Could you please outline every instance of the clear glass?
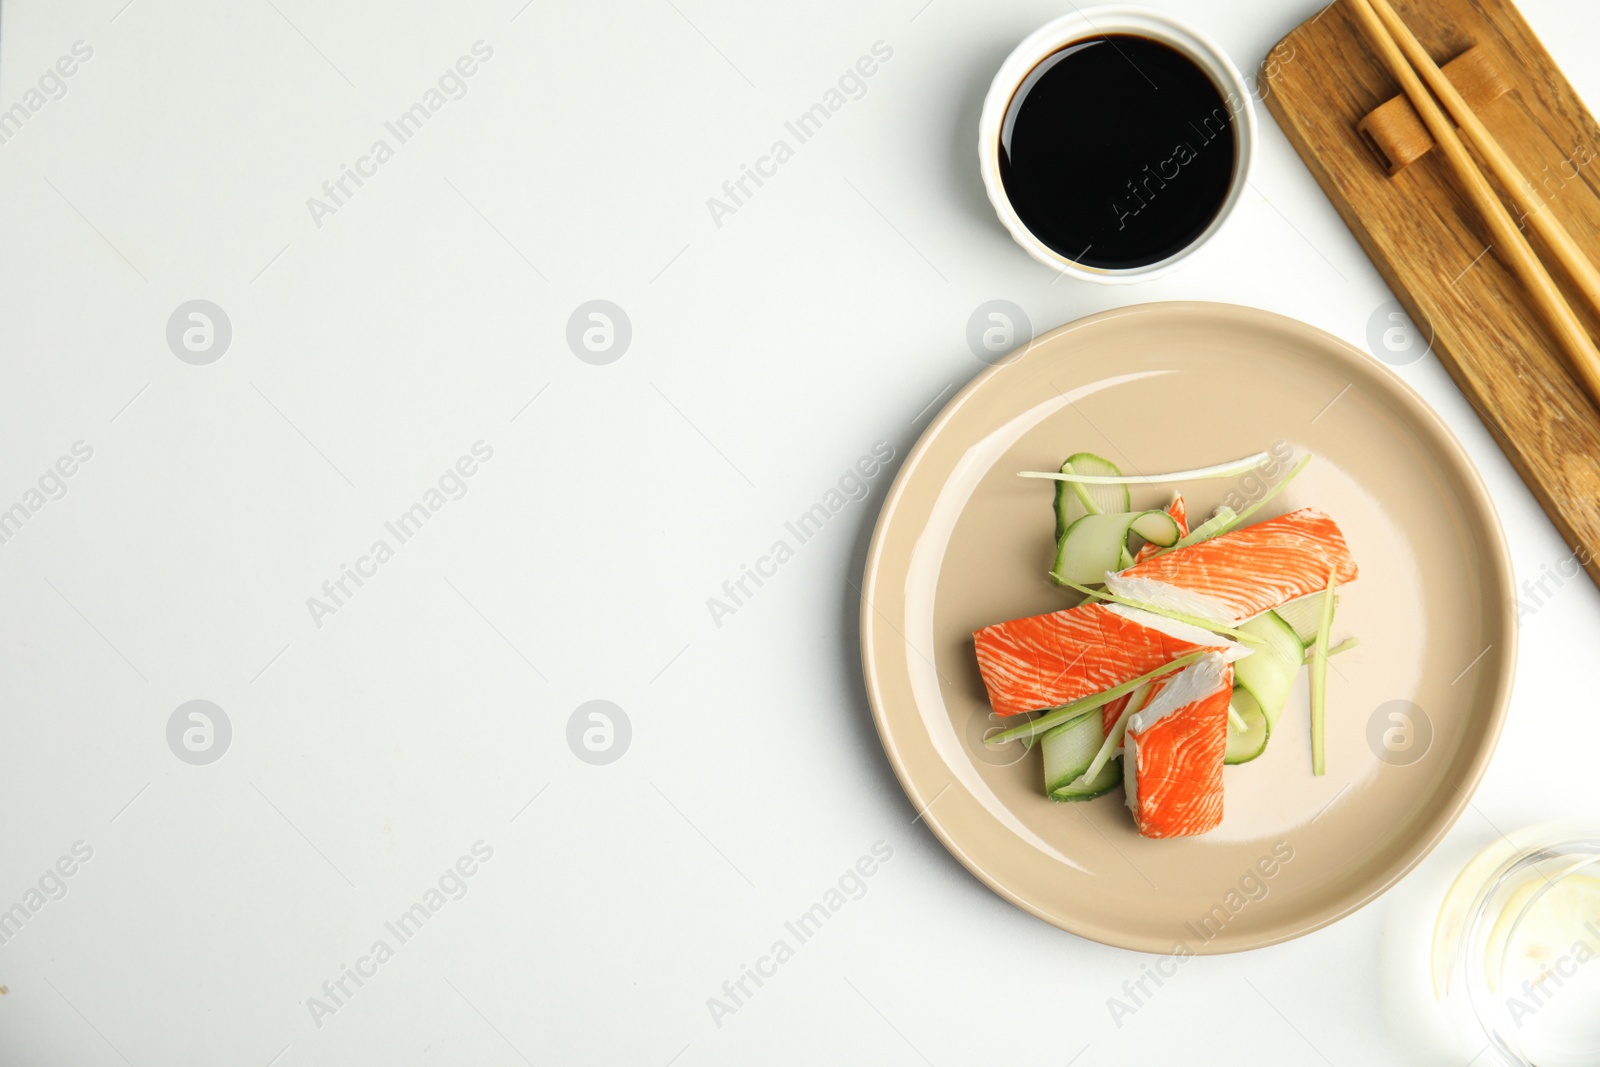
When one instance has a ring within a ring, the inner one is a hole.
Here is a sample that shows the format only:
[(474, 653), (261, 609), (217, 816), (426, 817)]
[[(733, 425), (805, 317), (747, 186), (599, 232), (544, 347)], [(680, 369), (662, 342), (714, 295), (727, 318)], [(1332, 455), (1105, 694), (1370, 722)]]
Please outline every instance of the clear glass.
[(1446, 1005), (1476, 1065), (1497, 1063), (1510, 1067), (1570, 1067), (1600, 1063), (1600, 825), (1556, 824), (1522, 830), (1487, 848), (1464, 869), (1447, 894), (1433, 934), (1434, 995)]

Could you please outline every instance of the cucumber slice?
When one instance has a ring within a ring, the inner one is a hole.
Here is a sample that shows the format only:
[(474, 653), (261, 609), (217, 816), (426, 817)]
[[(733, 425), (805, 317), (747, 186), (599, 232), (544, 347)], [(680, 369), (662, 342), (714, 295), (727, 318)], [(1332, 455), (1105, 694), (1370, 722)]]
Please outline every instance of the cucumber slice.
[(1123, 776), (1120, 758), (1114, 758), (1102, 766), (1097, 773), (1091, 777), (1081, 777), (1067, 785), (1049, 792), (1050, 799), (1057, 801), (1079, 801), (1092, 799), (1105, 794), (1121, 782)]
[(1088, 769), (1102, 743), (1102, 723), (1100, 714), (1090, 714), (1051, 729), (1042, 736), (1040, 746), (1043, 754), (1045, 789), (1048, 794), (1070, 785)]
[(1231, 721), (1228, 730), (1224, 764), (1235, 765), (1248, 762), (1260, 756), (1265, 749), (1271, 733), (1271, 727), (1261, 706), (1246, 689), (1236, 686), (1231, 697), (1232, 708), (1246, 724), (1246, 730), (1237, 730)]
[[(1087, 514), (1109, 514), (1124, 513), (1130, 510), (1130, 495), (1126, 484), (1111, 485), (1058, 482), (1055, 496), (1056, 536), (1058, 541), (1075, 520)], [(1094, 476), (1121, 477), (1120, 469), (1102, 457), (1085, 452), (1072, 455), (1061, 465), (1060, 473)]]
[(1059, 540), (1052, 578), (1058, 584), (1102, 584), (1107, 573), (1120, 570), (1130, 530), (1157, 544), (1174, 544), (1180, 533), (1176, 520), (1164, 511), (1153, 510), (1135, 513), (1087, 514), (1075, 520)]
[(1319, 592), (1298, 598), (1273, 610), (1292, 628), (1303, 643), (1308, 646), (1314, 644), (1320, 623), (1323, 607), (1323, 593)]
[(1275, 727), (1285, 705), (1291, 688), (1305, 658), (1305, 646), (1293, 629), (1275, 612), (1269, 611), (1239, 626), (1239, 630), (1255, 639), (1252, 643), (1252, 654), (1235, 662), (1235, 678), (1237, 686), (1246, 690), (1259, 706), (1266, 719), (1269, 731)]
[[(1054, 510), (1056, 518), (1056, 539), (1058, 543), (1069, 527), (1079, 518), (1088, 513), (1081, 501), (1072, 491), (1071, 483), (1057, 482), (1054, 497)], [(1072, 473), (1072, 464), (1070, 459), (1061, 464), (1061, 473)]]
[(1170, 513), (1164, 510), (1151, 510), (1136, 514), (1129, 528), (1146, 541), (1155, 544), (1159, 547), (1173, 547), (1183, 535), (1180, 526)]

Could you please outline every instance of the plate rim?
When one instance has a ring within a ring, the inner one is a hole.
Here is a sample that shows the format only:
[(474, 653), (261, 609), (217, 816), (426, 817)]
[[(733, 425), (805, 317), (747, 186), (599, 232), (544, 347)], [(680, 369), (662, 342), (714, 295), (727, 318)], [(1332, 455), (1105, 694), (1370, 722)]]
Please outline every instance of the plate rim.
[[(1166, 942), (1044, 911), (973, 859), (932, 808), (933, 799), (923, 801), (890, 732), (872, 650), (875, 634), (876, 594), (889, 524), (915, 470), (943, 426), (968, 397), (1048, 341), (1116, 319), (1150, 315), (1175, 317), (1223, 315), (1300, 335), (1361, 374), (1387, 382), (1390, 396), (1443, 444), (1442, 458), (1458, 470), (1461, 486), (1484, 521), (1495, 576), (1504, 588), (1515, 589), (1514, 572), (1502, 520), (1480, 472), (1449, 424), (1407, 381), (1344, 339), (1301, 320), (1269, 310), (1225, 302), (1184, 300), (1137, 303), (1092, 313), (1053, 328), (979, 372), (941, 407), (910, 448), (879, 508), (862, 571), (858, 624), (864, 687), (880, 743), (902, 789), (945, 850), (1002, 899), (1058, 929), (1108, 946), (1156, 954), (1167, 952)], [(1507, 665), (1492, 696), (1492, 715), (1485, 738), (1472, 756), (1467, 775), (1404, 857), (1357, 892), (1348, 894), (1324, 915), (1219, 946), (1209, 941), (1194, 950), (1199, 955), (1224, 955), (1268, 947), (1305, 936), (1348, 917), (1384, 895), (1430, 855), (1470, 805), (1496, 751), (1509, 710), (1515, 680), (1520, 630), (1511, 602), (1502, 601), (1497, 609), (1507, 640), (1501, 658)]]

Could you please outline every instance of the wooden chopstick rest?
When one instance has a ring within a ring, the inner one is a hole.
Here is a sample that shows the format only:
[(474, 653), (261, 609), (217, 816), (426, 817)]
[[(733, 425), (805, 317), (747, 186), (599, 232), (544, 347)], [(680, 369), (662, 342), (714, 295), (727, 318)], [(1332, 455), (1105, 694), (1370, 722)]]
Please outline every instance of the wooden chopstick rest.
[[(1409, 100), (1401, 93), (1368, 113), (1357, 124), (1357, 130), (1375, 150), (1392, 177), (1434, 147), (1434, 141)], [(1495, 61), (1490, 51), (1481, 45), (1475, 45), (1442, 67), (1442, 71), (1474, 111), (1478, 112), (1513, 88), (1509, 78)]]

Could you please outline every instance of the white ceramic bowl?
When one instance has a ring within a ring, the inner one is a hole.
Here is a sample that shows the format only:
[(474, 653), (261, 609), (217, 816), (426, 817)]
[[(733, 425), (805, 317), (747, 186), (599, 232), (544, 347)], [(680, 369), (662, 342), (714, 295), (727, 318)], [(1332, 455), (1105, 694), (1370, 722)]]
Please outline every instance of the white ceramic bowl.
[[(1217, 232), (1231, 214), (1246, 185), (1258, 136), (1250, 89), (1226, 53), (1205, 34), (1163, 12), (1131, 6), (1105, 6), (1079, 10), (1048, 23), (1024, 39), (1002, 64), (986, 97), (979, 123), (979, 160), (985, 188), (999, 218), (1017, 243), (1038, 261), (1070, 276), (1103, 283), (1130, 283), (1167, 274), (1185, 262)], [(1007, 197), (1000, 175), (1000, 141), (1006, 113), (1014, 94), (1038, 64), (1070, 43), (1113, 34), (1137, 35), (1164, 43), (1192, 59), (1216, 83), (1233, 118), (1236, 146), (1234, 171), (1228, 193), (1211, 224), (1187, 246), (1166, 258), (1143, 266), (1121, 269), (1098, 268), (1075, 262), (1046, 245), (1025, 226)]]

